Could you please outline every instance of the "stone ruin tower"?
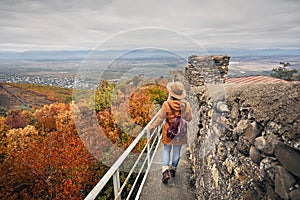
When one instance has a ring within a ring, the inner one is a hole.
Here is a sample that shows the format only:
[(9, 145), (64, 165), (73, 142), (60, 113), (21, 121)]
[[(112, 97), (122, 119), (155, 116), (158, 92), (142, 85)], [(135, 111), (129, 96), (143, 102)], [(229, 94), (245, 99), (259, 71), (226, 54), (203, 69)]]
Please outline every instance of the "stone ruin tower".
[(227, 77), (228, 72), (228, 68), (230, 57), (226, 55), (210, 55), (202, 56), (192, 55), (188, 57), (188, 63), (189, 63), (185, 68), (185, 77), (189, 82), (191, 85), (196, 86), (200, 86), (206, 84), (204, 83), (211, 84), (220, 84), (225, 83), (225, 81)]
[(226, 55), (208, 55), (202, 56), (192, 55), (188, 57), (188, 64), (185, 68), (185, 77), (191, 88), (191, 90), (198, 94), (205, 95), (205, 99), (199, 99), (194, 97), (192, 91), (189, 101), (192, 102), (193, 112), (198, 114), (192, 118), (197, 118), (195, 121), (194, 127), (200, 127), (200, 130), (188, 130), (193, 134), (197, 133), (197, 135), (190, 135), (189, 143), (191, 149), (195, 149), (194, 142), (193, 140), (200, 135), (204, 138), (202, 142), (210, 144), (203, 145), (199, 151), (202, 155), (209, 151), (218, 143), (220, 135), (224, 129), (224, 125), (223, 120), (229, 111), (229, 110), (226, 104), (224, 83), (227, 77), (230, 57)]
[(228, 72), (228, 68), (230, 57), (226, 55), (210, 55), (202, 56), (192, 55), (188, 57), (188, 65), (184, 68), (184, 73), (180, 70), (174, 70), (170, 71), (171, 81), (178, 81), (183, 82), (183, 75), (191, 86), (201, 86), (205, 84), (220, 84), (225, 83), (227, 76)]

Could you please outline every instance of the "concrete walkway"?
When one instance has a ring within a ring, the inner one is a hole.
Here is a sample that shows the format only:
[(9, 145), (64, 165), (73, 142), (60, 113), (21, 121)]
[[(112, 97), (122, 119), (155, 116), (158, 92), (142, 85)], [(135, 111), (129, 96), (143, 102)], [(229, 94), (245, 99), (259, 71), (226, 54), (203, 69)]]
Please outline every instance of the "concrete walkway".
[(166, 185), (161, 182), (162, 174), (161, 170), (162, 162), (162, 154), (163, 146), (164, 145), (160, 144), (159, 148), (154, 158), (150, 171), (148, 175), (141, 195), (139, 200), (173, 200), (171, 199), (178, 200), (192, 200), (196, 199), (193, 190), (189, 185), (189, 179), (191, 175), (190, 168), (189, 164), (187, 160), (186, 149), (186, 145), (183, 146), (181, 152), (181, 159), (178, 166), (176, 173), (176, 177), (170, 177), (169, 181)]

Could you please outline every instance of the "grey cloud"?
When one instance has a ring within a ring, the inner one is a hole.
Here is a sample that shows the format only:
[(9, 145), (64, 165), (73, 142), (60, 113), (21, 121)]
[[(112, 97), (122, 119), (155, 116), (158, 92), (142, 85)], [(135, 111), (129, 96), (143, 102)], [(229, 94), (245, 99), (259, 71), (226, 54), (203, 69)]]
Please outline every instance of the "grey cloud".
[(262, 0), (241, 1), (237, 0), (223, 1), (212, 0), (208, 1), (183, 1), (179, 0), (173, 1), (142, 1), (138, 0), (96, 1), (91, 0), (87, 1), (52, 1), (48, 0), (42, 1), (2, 0), (0, 4), (0, 50), (5, 50), (9, 44), (23, 50), (27, 44), (28, 48), (49, 48), (66, 47), (75, 49), (80, 48), (91, 48), (98, 43), (123, 31), (145, 26), (152, 26), (165, 27), (179, 31), (192, 37), (209, 47), (223, 46), (229, 48), (231, 44), (251, 47), (260, 46), (272, 47), (277, 46), (286, 47), (299, 45), (300, 23), (299, 17), (300, 4), (298, 0)]

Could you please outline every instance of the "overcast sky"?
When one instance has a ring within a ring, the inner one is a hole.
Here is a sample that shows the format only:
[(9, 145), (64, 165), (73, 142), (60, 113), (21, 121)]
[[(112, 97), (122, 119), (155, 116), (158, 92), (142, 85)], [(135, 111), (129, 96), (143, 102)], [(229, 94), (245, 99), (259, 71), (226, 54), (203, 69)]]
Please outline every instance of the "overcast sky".
[[(272, 48), (300, 48), (300, 0), (251, 0), (247, 1), (239, 0), (222, 0), (218, 1), (212, 0), (181, 0), (173, 1), (151, 0), (115, 0), (91, 0), (87, 1), (77, 0), (64, 1), (44, 0), (37, 1), (29, 0), (0, 0), (0, 51), (13, 50), (21, 51), (32, 50), (47, 50), (92, 49), (99, 44), (117, 35), (124, 35), (117, 42), (126, 41), (121, 48), (126, 48), (126, 43), (137, 43), (154, 40), (159, 43), (160, 38), (173, 44), (172, 39), (168, 40), (168, 34), (178, 32), (192, 39), (207, 48), (245, 48), (249, 49)], [(162, 27), (166, 34), (150, 34), (145, 31), (141, 31), (142, 27)], [(134, 28), (139, 30), (139, 37), (133, 40), (131, 34), (123, 34), (127, 31), (134, 33)], [(179, 42), (177, 48), (181, 48)]]

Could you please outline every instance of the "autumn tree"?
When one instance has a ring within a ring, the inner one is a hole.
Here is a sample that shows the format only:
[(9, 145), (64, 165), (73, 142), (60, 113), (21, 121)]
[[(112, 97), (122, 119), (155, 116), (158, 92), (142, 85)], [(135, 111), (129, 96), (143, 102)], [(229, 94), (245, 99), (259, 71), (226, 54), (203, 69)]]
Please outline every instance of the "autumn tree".
[(0, 116), (0, 164), (5, 158), (6, 153), (7, 139), (6, 133), (8, 130), (8, 128), (6, 124), (5, 123), (5, 118)]
[(30, 110), (23, 110), (21, 113), (22, 116), (25, 120), (26, 125), (32, 125), (34, 126), (36, 122), (35, 115), (34, 117), (34, 112)]
[(70, 104), (56, 103), (50, 105), (46, 105), (42, 108), (35, 111), (34, 115), (36, 123), (36, 128), (42, 132), (45, 133), (53, 131), (55, 131), (57, 126), (56, 125), (57, 118), (59, 113), (70, 109)]
[(152, 106), (152, 104), (150, 98), (150, 93), (144, 90), (140, 90), (136, 92), (131, 94), (129, 102), (129, 112), (131, 116), (133, 121), (137, 124), (141, 126), (145, 126), (150, 120), (150, 109)]
[[(34, 111), (27, 110), (21, 111), (10, 111), (6, 118), (0, 116), (0, 135), (1, 139), (0, 148), (0, 199), (83, 199), (94, 186), (102, 177), (108, 168), (92, 156), (85, 147), (81, 139), (82, 135), (78, 136), (76, 128), (71, 104), (55, 103), (50, 105), (46, 105)], [(119, 147), (126, 149), (135, 138), (134, 132), (139, 133), (142, 128), (146, 125), (157, 110), (154, 109), (154, 104), (161, 104), (167, 96), (164, 88), (160, 86), (145, 86), (136, 90), (132, 85), (124, 84), (124, 88), (120, 88), (116, 93), (121, 98), (115, 101), (114, 97), (115, 85), (104, 81), (99, 84), (94, 96), (95, 109), (99, 124), (94, 125), (100, 125), (105, 136), (107, 138)], [(104, 199), (111, 199), (113, 195), (113, 186), (109, 184), (101, 194)], [(93, 142), (102, 151), (106, 151), (101, 138), (93, 138), (88, 141)], [(136, 152), (140, 151), (146, 142), (146, 139), (137, 145)], [(122, 180), (126, 177), (126, 172), (120, 172), (120, 176)], [(128, 120), (118, 121), (123, 119), (126, 116)], [(88, 131), (83, 134), (89, 135)], [(117, 104), (113, 104), (114, 100)]]
[(21, 111), (22, 110), (12, 110), (8, 111), (5, 121), (6, 124), (11, 128), (24, 128), (26, 125), (26, 121), (24, 117), (22, 116)]
[(162, 105), (164, 101), (166, 101), (168, 96), (168, 92), (166, 88), (166, 87), (159, 85), (152, 85), (154, 86), (149, 86), (148, 90), (151, 96), (151, 101), (152, 103)]
[[(93, 158), (86, 149), (81, 140), (77, 135), (70, 105), (60, 104), (55, 104), (48, 107), (37, 110), (35, 114), (43, 113), (42, 117), (46, 120), (48, 116), (56, 119), (55, 120), (53, 129), (44, 128), (40, 130), (31, 125), (22, 128), (9, 130), (7, 137), (7, 154), (3, 162), (0, 163), (1, 174), (0, 179), (1, 184), (0, 195), (0, 199), (81, 199), (85, 197), (90, 190), (99, 179), (99, 175), (97, 175), (97, 171), (93, 170), (98, 161)], [(105, 173), (102, 170), (101, 174)]]
[(105, 80), (103, 80), (98, 86), (96, 89), (94, 96), (94, 102), (95, 110), (98, 111), (104, 110), (111, 107), (112, 102), (112, 98), (114, 87), (115, 87), (114, 84), (112, 84)]
[(107, 137), (115, 144), (120, 143), (120, 139), (119, 136), (120, 130), (117, 123), (116, 122), (114, 117), (109, 109), (105, 110), (104, 110), (97, 113), (97, 117), (99, 121), (99, 125), (100, 125), (102, 130)]

